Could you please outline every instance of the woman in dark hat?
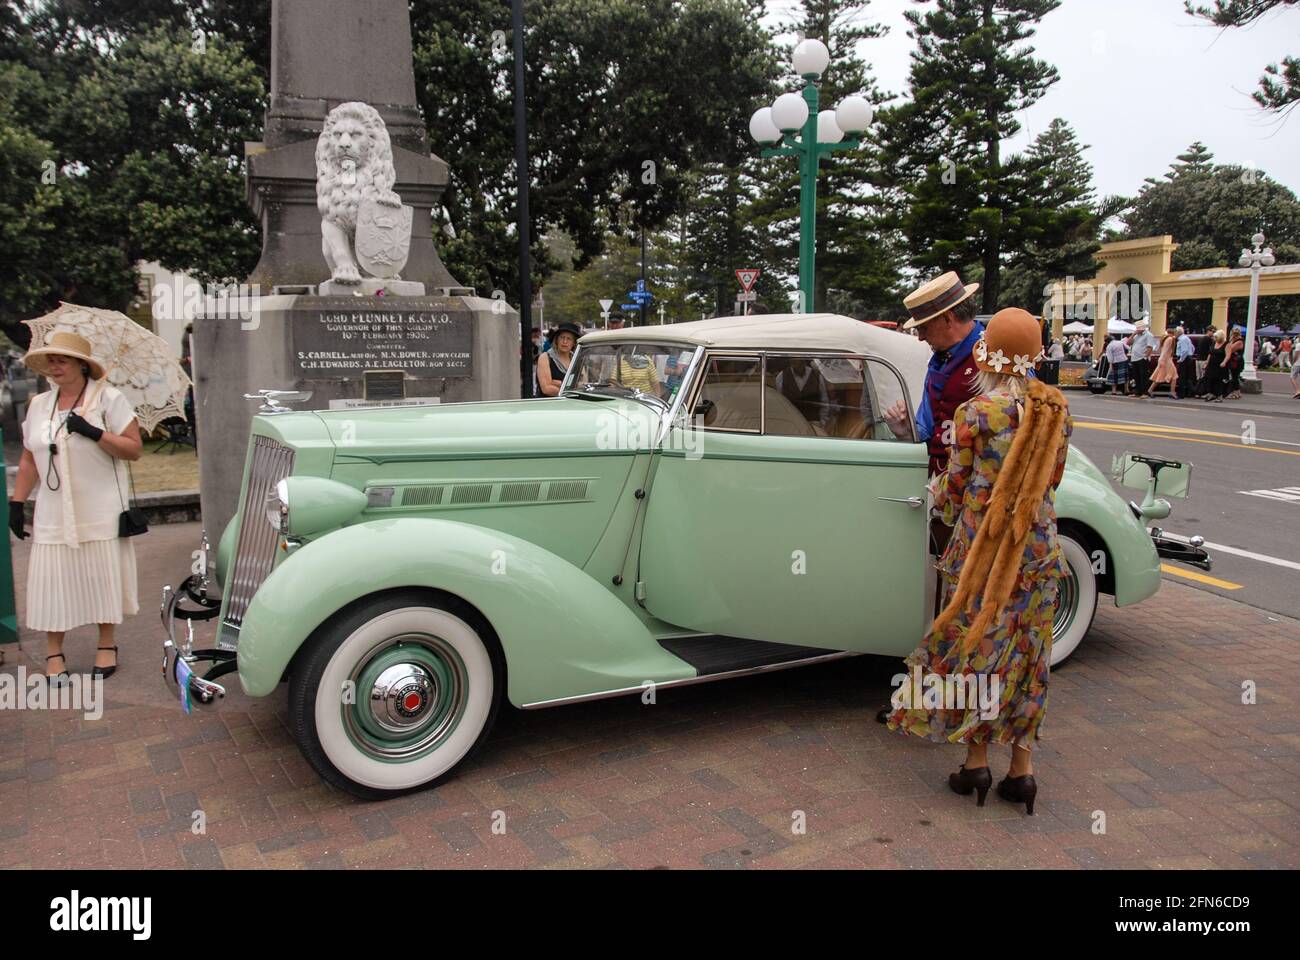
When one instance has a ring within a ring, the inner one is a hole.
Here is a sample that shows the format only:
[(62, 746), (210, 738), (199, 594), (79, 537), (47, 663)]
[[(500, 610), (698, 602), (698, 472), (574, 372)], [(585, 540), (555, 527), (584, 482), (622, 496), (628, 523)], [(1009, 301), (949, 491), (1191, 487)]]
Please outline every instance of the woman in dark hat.
[(571, 323), (564, 323), (559, 325), (553, 338), (551, 348), (540, 355), (537, 362), (537, 377), (541, 395), (548, 397), (557, 397), (572, 360), (574, 351), (581, 332), (577, 326)]

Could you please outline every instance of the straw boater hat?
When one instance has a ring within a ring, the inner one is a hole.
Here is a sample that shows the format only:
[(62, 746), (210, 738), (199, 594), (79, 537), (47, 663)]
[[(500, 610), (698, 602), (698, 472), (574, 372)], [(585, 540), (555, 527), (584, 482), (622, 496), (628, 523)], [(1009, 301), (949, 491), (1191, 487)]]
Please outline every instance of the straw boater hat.
[(978, 291), (980, 284), (964, 285), (957, 273), (949, 271), (928, 282), (904, 298), (904, 304), (911, 317), (902, 328), (906, 330), (913, 329), (951, 309), (972, 296)]
[(49, 376), (48, 356), (59, 355), (83, 361), (90, 367), (92, 377), (99, 379), (104, 376), (104, 366), (91, 355), (91, 345), (87, 339), (73, 332), (54, 332), (44, 346), (30, 349), (22, 361), (30, 368), (40, 374)]

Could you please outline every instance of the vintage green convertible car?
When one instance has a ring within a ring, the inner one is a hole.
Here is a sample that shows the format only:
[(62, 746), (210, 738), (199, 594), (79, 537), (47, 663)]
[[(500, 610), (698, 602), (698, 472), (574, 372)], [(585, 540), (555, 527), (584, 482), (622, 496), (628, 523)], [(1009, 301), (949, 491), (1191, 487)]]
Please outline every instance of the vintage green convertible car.
[[(880, 416), (893, 402), (919, 398), (929, 350), (910, 337), (830, 314), (731, 318), (584, 336), (558, 398), (258, 416), (250, 439), (239, 513), (221, 538), (216, 562), (164, 596), (166, 675), (203, 701), (225, 692), (213, 678), (236, 668), (246, 694), (266, 697), (287, 679), (291, 727), (307, 760), (330, 784), (369, 798), (429, 785), (453, 769), (486, 737), (503, 699), (520, 708), (546, 707), (866, 654), (902, 657), (918, 643), (936, 606), (924, 444), (896, 438)], [(1057, 497), (1061, 537), (1071, 572), (1062, 588), (1052, 662), (1067, 659), (1088, 630), (1101, 593), (1126, 606), (1155, 594), (1161, 578), (1156, 542), (1094, 464), (1073, 448)], [(216, 617), (216, 647), (205, 651), (172, 637), (176, 621)], [(205, 679), (193, 667), (215, 661)]]

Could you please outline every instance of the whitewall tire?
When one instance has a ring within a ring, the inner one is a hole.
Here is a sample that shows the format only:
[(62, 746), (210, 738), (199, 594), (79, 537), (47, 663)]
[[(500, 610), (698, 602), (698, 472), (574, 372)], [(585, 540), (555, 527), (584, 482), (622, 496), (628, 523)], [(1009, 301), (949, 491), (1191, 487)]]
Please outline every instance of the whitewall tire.
[(1068, 569), (1066, 576), (1062, 577), (1059, 583), (1057, 612), (1054, 620), (1051, 665), (1054, 668), (1063, 663), (1074, 653), (1090, 628), (1097, 608), (1099, 593), (1097, 575), (1094, 571), (1092, 557), (1081, 543), (1069, 535), (1059, 533), (1058, 538)]
[(327, 782), (360, 797), (377, 798), (429, 786), (450, 772), (484, 740), (495, 718), (503, 692), (504, 669), (495, 637), (479, 616), (457, 601), (411, 590), (376, 597), (327, 623), (309, 639), (295, 661), (290, 680), (290, 722), (305, 757)]

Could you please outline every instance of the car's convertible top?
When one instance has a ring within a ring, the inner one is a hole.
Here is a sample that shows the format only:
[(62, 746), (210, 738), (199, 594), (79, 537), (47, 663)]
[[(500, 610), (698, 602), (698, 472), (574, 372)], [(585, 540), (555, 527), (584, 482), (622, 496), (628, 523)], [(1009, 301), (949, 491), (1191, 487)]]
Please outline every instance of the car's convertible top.
[(583, 346), (609, 342), (649, 342), (690, 344), (716, 349), (761, 350), (791, 350), (821, 352), (842, 352), (877, 357), (892, 363), (903, 374), (914, 402), (921, 396), (926, 368), (931, 352), (922, 342), (906, 334), (881, 328), (842, 315), (820, 314), (766, 314), (753, 316), (723, 317), (680, 323), (595, 332), (580, 338)]

